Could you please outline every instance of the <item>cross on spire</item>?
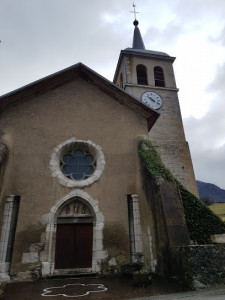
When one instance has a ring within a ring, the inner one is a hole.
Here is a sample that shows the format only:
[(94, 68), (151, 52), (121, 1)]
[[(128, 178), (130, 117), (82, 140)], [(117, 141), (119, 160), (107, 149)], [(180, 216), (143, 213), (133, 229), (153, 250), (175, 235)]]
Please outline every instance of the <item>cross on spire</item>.
[(136, 14), (140, 12), (137, 12), (136, 10), (136, 6), (133, 1), (133, 6), (134, 10), (130, 12), (134, 14), (135, 21), (134, 19), (133, 25), (135, 26), (133, 39), (133, 43), (132, 48), (135, 49), (145, 49), (144, 43), (142, 39), (140, 31), (138, 27), (139, 22), (136, 19)]
[(133, 2), (133, 6), (134, 10), (133, 11), (129, 11), (134, 14), (134, 17), (136, 21), (136, 14), (140, 12), (136, 12), (136, 6)]

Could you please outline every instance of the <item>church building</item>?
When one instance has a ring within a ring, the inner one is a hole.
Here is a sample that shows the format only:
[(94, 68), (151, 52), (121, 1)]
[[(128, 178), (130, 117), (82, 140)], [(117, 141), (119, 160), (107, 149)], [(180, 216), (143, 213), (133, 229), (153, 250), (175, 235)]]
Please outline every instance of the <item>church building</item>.
[(81, 63), (76, 64), (0, 97), (0, 280), (7, 280), (11, 278), (28, 279), (32, 270), (39, 270), (42, 277), (80, 273), (113, 273), (120, 272), (121, 266), (133, 262), (141, 262), (153, 272), (157, 271), (158, 257), (156, 243), (155, 226), (143, 182), (138, 146), (142, 140), (150, 140), (167, 168), (193, 194), (198, 195), (189, 148), (185, 137), (173, 67), (174, 58), (165, 53), (145, 49), (137, 21), (134, 20), (133, 46), (121, 51), (118, 61), (113, 82), (111, 82)]

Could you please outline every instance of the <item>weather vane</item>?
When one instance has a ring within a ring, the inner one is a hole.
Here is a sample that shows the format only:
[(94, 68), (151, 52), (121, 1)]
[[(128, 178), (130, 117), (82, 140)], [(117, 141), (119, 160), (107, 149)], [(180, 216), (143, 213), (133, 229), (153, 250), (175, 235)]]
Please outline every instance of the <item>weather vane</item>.
[(136, 6), (133, 2), (133, 5), (134, 11), (132, 11), (130, 12), (134, 14), (135, 21), (136, 19), (136, 14), (140, 12), (136, 12), (136, 8), (135, 10)]

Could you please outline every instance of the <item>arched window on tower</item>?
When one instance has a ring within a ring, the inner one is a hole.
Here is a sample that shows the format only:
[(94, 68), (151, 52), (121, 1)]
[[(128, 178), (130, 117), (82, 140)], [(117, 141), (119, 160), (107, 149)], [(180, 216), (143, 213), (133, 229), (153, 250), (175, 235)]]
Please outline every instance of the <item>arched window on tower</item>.
[(120, 87), (123, 88), (123, 74), (121, 72), (120, 77)]
[(139, 64), (141, 65), (137, 65), (136, 69), (137, 75), (137, 83), (141, 85), (148, 85), (147, 76), (147, 68), (143, 65)]
[(154, 76), (155, 82), (155, 86), (165, 87), (165, 82), (163, 69), (161, 67), (157, 66), (154, 69)]

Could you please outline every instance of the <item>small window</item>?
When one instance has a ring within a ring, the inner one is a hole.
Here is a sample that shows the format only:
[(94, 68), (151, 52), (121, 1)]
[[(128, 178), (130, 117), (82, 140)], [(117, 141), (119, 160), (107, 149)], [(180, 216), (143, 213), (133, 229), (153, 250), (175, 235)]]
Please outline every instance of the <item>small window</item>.
[(120, 77), (120, 87), (123, 88), (123, 74), (121, 72)]
[(147, 68), (143, 65), (137, 65), (136, 69), (137, 75), (137, 83), (141, 85), (148, 85), (147, 76)]
[(165, 87), (165, 82), (163, 69), (162, 68), (157, 66), (157, 67), (154, 68), (154, 72), (155, 86)]
[(87, 178), (93, 174), (95, 170), (95, 165), (96, 165), (94, 157), (89, 153), (83, 150), (79, 149), (75, 149), (74, 151), (67, 153), (62, 157), (62, 161), (61, 162), (62, 164), (61, 169), (63, 174), (67, 177), (73, 180), (77, 180), (77, 181), (86, 179)]

